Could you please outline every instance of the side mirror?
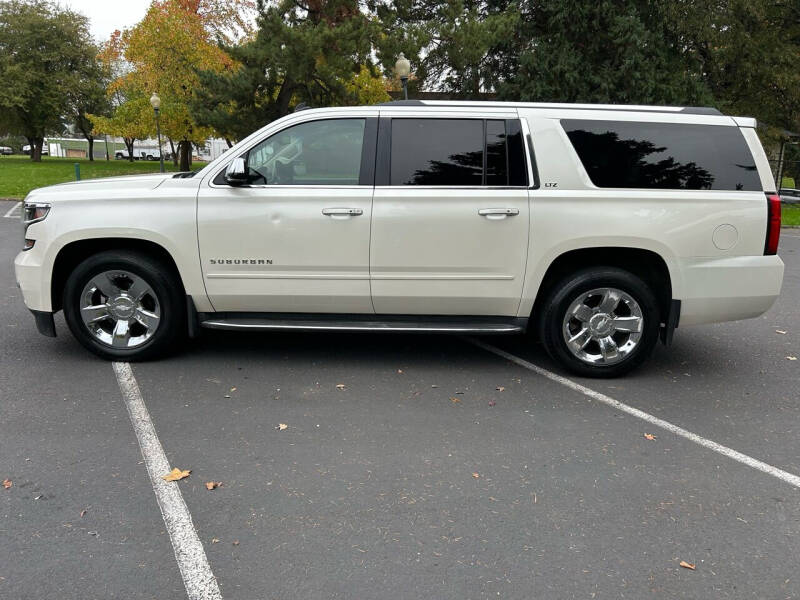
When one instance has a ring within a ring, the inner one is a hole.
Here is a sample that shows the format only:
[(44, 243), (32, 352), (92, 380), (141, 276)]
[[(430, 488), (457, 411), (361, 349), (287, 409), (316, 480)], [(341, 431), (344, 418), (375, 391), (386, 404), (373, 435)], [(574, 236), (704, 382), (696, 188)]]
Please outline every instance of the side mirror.
[(242, 185), (248, 183), (249, 179), (248, 167), (244, 158), (238, 157), (231, 162), (226, 169), (225, 174), (225, 182), (233, 186)]

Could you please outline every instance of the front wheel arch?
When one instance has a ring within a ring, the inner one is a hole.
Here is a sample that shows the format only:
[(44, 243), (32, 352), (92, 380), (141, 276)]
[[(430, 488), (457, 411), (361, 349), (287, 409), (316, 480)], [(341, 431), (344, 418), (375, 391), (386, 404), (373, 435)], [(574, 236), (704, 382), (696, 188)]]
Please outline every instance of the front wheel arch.
[(52, 311), (56, 312), (62, 308), (62, 299), (65, 285), (69, 276), (80, 263), (91, 256), (98, 253), (112, 250), (137, 252), (154, 258), (163, 264), (171, 273), (180, 286), (181, 291), (185, 296), (185, 287), (176, 263), (171, 254), (162, 246), (157, 243), (148, 240), (129, 238), (92, 238), (72, 242), (67, 244), (59, 250), (53, 265), (50, 290)]

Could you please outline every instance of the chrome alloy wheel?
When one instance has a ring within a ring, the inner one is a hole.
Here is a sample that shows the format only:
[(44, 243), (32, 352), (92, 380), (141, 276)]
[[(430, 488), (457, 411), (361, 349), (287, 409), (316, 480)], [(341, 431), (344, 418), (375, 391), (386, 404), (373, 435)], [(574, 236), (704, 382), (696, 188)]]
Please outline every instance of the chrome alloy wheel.
[(630, 295), (616, 288), (603, 287), (591, 290), (583, 293), (571, 303), (567, 310), (563, 321), (562, 332), (565, 343), (572, 354), (585, 363), (593, 365), (612, 365), (624, 360), (638, 345), (641, 339), (644, 323), (641, 307)]
[(140, 277), (128, 271), (119, 270), (101, 272), (93, 277), (85, 286), (81, 295), (80, 313), (84, 324), (90, 333), (99, 341), (115, 348), (136, 348), (149, 340), (158, 328), (161, 316), (159, 301), (152, 288)]

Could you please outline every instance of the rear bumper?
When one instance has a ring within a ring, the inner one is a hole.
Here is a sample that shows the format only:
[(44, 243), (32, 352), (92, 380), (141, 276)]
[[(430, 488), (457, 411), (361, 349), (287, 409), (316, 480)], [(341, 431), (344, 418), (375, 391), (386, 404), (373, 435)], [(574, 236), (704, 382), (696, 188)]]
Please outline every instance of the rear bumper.
[(687, 325), (730, 321), (755, 317), (761, 315), (771, 307), (779, 295), (783, 280), (784, 264), (778, 256), (745, 256), (719, 259), (682, 259), (683, 289), (681, 304), (680, 325)]

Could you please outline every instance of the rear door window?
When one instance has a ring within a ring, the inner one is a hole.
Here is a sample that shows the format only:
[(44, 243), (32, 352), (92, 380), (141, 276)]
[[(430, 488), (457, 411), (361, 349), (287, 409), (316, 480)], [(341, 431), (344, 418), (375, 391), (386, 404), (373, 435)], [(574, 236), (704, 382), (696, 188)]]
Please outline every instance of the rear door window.
[(525, 186), (527, 182), (525, 159), (519, 120), (447, 119), (414, 119), (396, 118), (391, 120), (390, 185), (453, 186)]
[(738, 127), (730, 126), (564, 119), (561, 122), (592, 182), (601, 188), (630, 188), (761, 191), (762, 187), (755, 163), (744, 138)]

